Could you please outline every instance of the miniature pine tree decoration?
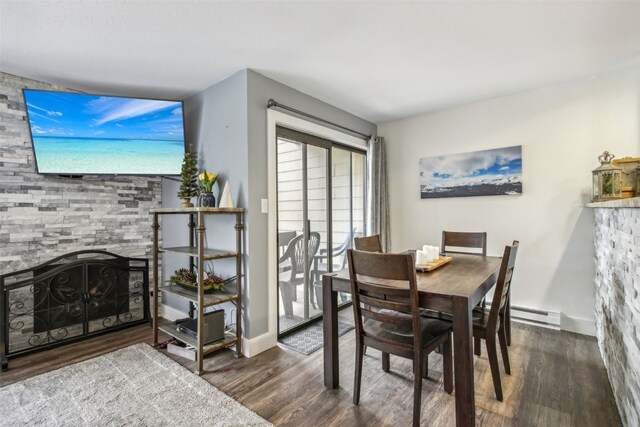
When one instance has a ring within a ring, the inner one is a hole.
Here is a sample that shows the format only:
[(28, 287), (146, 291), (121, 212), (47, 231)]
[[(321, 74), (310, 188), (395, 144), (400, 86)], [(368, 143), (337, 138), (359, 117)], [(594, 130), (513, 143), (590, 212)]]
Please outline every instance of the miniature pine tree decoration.
[(181, 179), (180, 189), (177, 196), (183, 199), (181, 207), (185, 208), (194, 206), (191, 202), (191, 198), (195, 197), (198, 193), (197, 180), (197, 155), (190, 150), (186, 152), (185, 151), (181, 172), (182, 181)]

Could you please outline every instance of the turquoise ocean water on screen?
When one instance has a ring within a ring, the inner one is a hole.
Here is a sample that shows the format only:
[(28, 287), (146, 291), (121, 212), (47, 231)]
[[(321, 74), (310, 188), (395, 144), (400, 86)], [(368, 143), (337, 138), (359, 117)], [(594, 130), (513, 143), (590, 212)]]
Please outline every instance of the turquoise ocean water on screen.
[(119, 139), (39, 136), (34, 135), (33, 140), (39, 173), (80, 174), (138, 174), (161, 175), (179, 175), (184, 152), (184, 140)]

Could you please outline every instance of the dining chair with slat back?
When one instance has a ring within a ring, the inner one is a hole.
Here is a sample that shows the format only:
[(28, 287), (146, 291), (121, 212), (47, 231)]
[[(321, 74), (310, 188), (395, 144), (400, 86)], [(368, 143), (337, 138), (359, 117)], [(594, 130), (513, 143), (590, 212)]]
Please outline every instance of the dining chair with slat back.
[[(291, 272), (289, 280), (279, 280), (279, 286), (286, 317), (293, 318), (293, 305), (294, 295), (297, 291), (297, 287), (305, 282), (305, 268), (306, 268), (308, 281), (310, 287), (312, 286), (311, 273), (310, 269), (313, 263), (313, 259), (317, 252), (320, 244), (320, 234), (317, 232), (311, 232), (305, 243), (304, 234), (294, 237), (290, 242), (285, 252), (279, 261), (279, 265), (285, 265)], [(305, 250), (307, 254), (308, 265), (305, 267)], [(309, 291), (312, 292), (312, 287)]]
[[(490, 311), (473, 309), (472, 320), (474, 342), (479, 342), (483, 339), (485, 340), (489, 363), (497, 399), (502, 402), (503, 396), (499, 371), (499, 365), (497, 355), (497, 343), (499, 343), (506, 374), (511, 374), (506, 335), (507, 313), (507, 304), (510, 297), (511, 284), (519, 243), (516, 239), (510, 247), (506, 245), (495, 288)], [(434, 319), (452, 321), (451, 315), (437, 312), (432, 312), (427, 314), (423, 311), (423, 315)]]
[[(358, 237), (354, 239), (354, 248), (359, 251), (372, 252), (383, 253), (380, 235), (376, 234), (376, 235), (362, 237)], [(382, 356), (382, 365), (384, 370), (387, 371), (389, 370), (389, 354), (383, 351)], [(364, 346), (364, 353), (366, 353), (368, 347)], [(371, 308), (365, 304), (364, 308), (369, 309)]]
[[(487, 232), (468, 232), (442, 231), (442, 237), (441, 248), (443, 252), (454, 253), (476, 254), (486, 256)], [(447, 250), (448, 247), (471, 249), (476, 249), (476, 251), (462, 250), (464, 251), (456, 250)]]
[[(484, 256), (486, 256), (487, 250), (487, 232), (469, 232), (447, 231), (442, 231), (442, 235), (441, 248), (442, 252), (453, 253), (474, 254)], [(481, 344), (480, 340), (474, 340), (474, 352), (477, 356), (481, 356)], [(486, 300), (484, 297), (479, 304), (478, 308), (485, 309), (486, 307)], [(456, 250), (449, 250), (448, 247), (456, 248)], [(460, 250), (461, 247), (467, 250)]]
[(481, 317), (474, 317), (473, 322), (473, 332), (474, 338), (480, 338), (485, 340), (496, 396), (499, 401), (503, 400), (502, 388), (500, 378), (497, 354), (496, 335), (500, 346), (505, 372), (510, 375), (511, 374), (506, 335), (507, 309), (507, 303), (510, 296), (511, 285), (519, 243), (516, 239), (511, 246), (506, 246), (503, 257), (501, 266), (492, 301), (491, 308), (487, 316), (485, 311)]
[[(413, 254), (383, 254), (349, 249), (347, 253), (356, 329), (356, 352), (353, 403), (359, 404), (362, 375), (363, 351), (365, 345), (379, 350), (413, 360), (414, 378), (413, 425), (420, 426), (422, 378), (427, 376), (423, 366), (426, 356), (440, 345), (444, 347), (443, 356), (444, 388), (449, 394), (453, 391), (451, 323), (444, 321), (420, 317), (419, 302)], [(369, 308), (361, 307), (365, 303)]]
[(354, 238), (354, 246), (356, 250), (370, 252), (376, 252), (383, 253), (380, 235), (371, 235), (373, 236), (359, 237)]

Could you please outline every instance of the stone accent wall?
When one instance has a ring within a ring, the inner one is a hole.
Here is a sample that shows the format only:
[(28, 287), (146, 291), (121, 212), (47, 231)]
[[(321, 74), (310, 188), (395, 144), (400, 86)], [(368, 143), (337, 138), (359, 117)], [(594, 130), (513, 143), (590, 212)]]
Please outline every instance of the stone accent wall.
[(640, 420), (640, 209), (628, 208), (597, 208), (595, 212), (596, 229), (595, 242), (596, 264), (596, 329), (599, 347), (606, 368), (623, 424), (627, 426), (640, 426)]
[(36, 174), (34, 158), (26, 115), (22, 88), (54, 90), (66, 90), (61, 87), (0, 73), (0, 274), (36, 265), (57, 256), (77, 250), (90, 249), (101, 249), (127, 256), (152, 258), (152, 230), (149, 209), (161, 206), (161, 177), (109, 176), (86, 176), (76, 179)]

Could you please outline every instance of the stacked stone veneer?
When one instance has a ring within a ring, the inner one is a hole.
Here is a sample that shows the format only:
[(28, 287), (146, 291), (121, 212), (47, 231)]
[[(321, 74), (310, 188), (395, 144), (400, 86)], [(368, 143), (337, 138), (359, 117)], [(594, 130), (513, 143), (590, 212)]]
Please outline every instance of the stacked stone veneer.
[(33, 266), (57, 256), (74, 251), (86, 249), (101, 249), (127, 256), (151, 258), (152, 250), (152, 230), (149, 209), (161, 206), (161, 177), (110, 176), (85, 176), (80, 179), (75, 179), (36, 174), (35, 164), (22, 92), (23, 88), (54, 90), (66, 90), (61, 87), (0, 73), (0, 274)]
[(596, 232), (595, 241), (596, 263), (596, 327), (599, 346), (623, 423), (627, 426), (640, 426), (640, 208), (595, 208)]

